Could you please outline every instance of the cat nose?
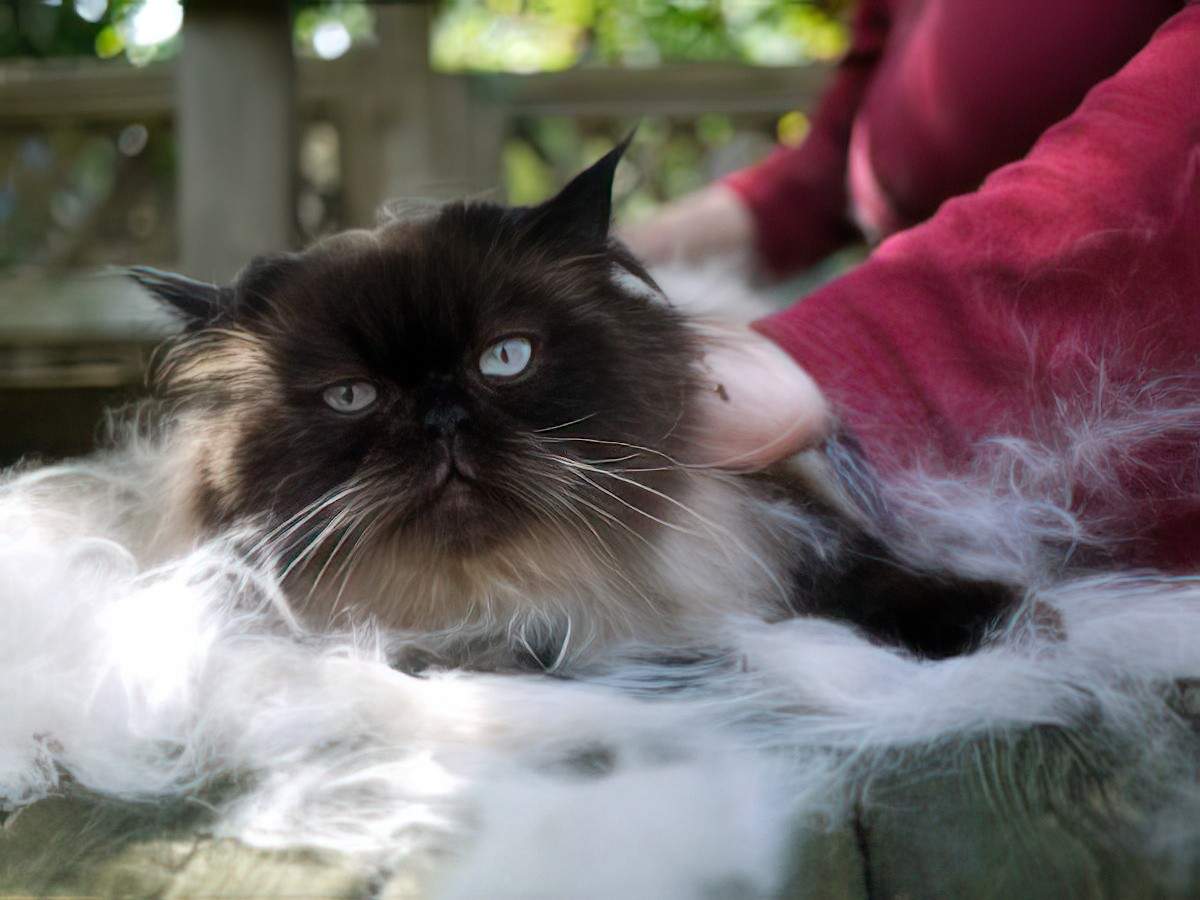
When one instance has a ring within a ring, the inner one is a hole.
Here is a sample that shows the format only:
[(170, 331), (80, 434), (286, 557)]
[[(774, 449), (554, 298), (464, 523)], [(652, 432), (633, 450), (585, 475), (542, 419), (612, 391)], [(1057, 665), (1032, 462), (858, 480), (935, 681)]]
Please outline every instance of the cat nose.
[(423, 423), (427, 433), (434, 437), (447, 437), (456, 433), (460, 427), (468, 418), (468, 414), (465, 408), (457, 403), (438, 403), (431, 407), (425, 414)]

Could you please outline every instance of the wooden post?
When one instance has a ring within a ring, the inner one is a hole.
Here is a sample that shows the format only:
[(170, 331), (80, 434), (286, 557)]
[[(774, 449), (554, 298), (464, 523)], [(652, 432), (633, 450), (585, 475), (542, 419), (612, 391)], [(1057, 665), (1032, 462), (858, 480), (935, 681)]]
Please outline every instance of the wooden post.
[(431, 4), (376, 5), (377, 46), (357, 52), (355, 80), (367, 86), (353, 103), (342, 104), (338, 109), (347, 225), (372, 225), (380, 203), (393, 199), (446, 200), (494, 187), (498, 181), (499, 133), (503, 123), (495, 110), (483, 106), (472, 94), (468, 78), (432, 73), (428, 63), (429, 26), (436, 8)]
[(231, 2), (227, 0), (192, 0), (187, 5), (176, 89), (179, 160), (179, 228), (183, 269), (191, 276), (219, 282), (228, 280), (255, 254), (288, 248), (293, 241), (295, 132), (294, 78), (289, 11), (286, 2)]

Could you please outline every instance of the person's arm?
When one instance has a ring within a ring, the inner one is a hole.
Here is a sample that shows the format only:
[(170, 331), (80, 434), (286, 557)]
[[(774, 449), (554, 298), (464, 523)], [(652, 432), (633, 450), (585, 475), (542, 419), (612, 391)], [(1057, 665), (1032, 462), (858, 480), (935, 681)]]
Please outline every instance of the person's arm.
[(806, 371), (878, 465), (888, 470), (918, 460), (962, 461), (982, 434), (1029, 430), (1033, 409), (1055, 396), (1096, 393), (1100, 379), (1129, 386), (1163, 375), (1196, 372), (1200, 358), (1200, 7), (1193, 2), (1169, 21), (1124, 69), (1092, 90), (1077, 111), (1045, 134), (1025, 159), (995, 172), (978, 191), (946, 203), (932, 220), (886, 241), (865, 264), (790, 309), (757, 322), (755, 328), (783, 348)]
[(701, 260), (723, 255), (750, 255), (771, 274), (784, 275), (812, 264), (860, 236), (849, 216), (846, 183), (847, 153), (853, 121), (883, 47), (889, 24), (885, 0), (862, 0), (855, 17), (851, 46), (819, 104), (809, 133), (797, 148), (779, 148), (765, 160), (671, 204), (647, 222), (622, 229), (622, 237), (639, 256), (651, 263)]
[(885, 0), (863, 0), (856, 13), (850, 49), (839, 65), (835, 79), (818, 104), (808, 136), (795, 148), (780, 148), (760, 164), (729, 175), (720, 184), (737, 195), (750, 217), (758, 261), (769, 272), (780, 277), (801, 270), (862, 236), (851, 219), (847, 183), (848, 150), (855, 118), (883, 51), (890, 25)]

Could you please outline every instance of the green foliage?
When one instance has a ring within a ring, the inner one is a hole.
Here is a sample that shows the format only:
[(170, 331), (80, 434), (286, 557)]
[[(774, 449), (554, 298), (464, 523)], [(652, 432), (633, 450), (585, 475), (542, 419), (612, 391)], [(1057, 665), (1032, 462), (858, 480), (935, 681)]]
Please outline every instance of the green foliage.
[(834, 58), (844, 50), (847, 37), (840, 15), (845, 4), (836, 0), (444, 0), (433, 31), (431, 57), (435, 68), (447, 71), (552, 71), (590, 62), (636, 67), (671, 62), (725, 61), (764, 65), (785, 65)]
[(42, 56), (68, 56), (91, 55), (96, 37), (105, 25), (101, 22), (89, 22), (77, 14), (70, 0), (58, 6), (51, 6), (36, 0), (13, 0), (9, 3), (0, 3), (0, 57)]
[[(52, 5), (40, 0), (12, 0), (6, 5), (0, 5), (0, 57), (34, 57), (95, 56), (109, 58), (124, 54), (134, 63), (143, 64), (173, 53), (176, 49), (175, 28), (170, 27), (181, 0), (57, 0)], [(161, 15), (166, 12), (168, 25), (160, 35), (146, 28), (147, 20), (134, 20), (152, 2), (161, 16), (157, 24), (162, 25)]]
[[(178, 13), (185, 0), (7, 0), (0, 0), (0, 58), (95, 56), (109, 58), (123, 55), (136, 65), (172, 56), (178, 50)], [(341, 29), (347, 46), (374, 39), (374, 15), (368, 4), (351, 0), (294, 0), (294, 33), (298, 52), (308, 55), (321, 55), (316, 37), (321, 27)], [(140, 18), (150, 7), (152, 15)]]
[[(584, 62), (636, 67), (671, 62), (724, 61), (763, 65), (785, 65), (833, 58), (844, 50), (847, 35), (840, 16), (849, 0), (442, 0), (431, 39), (431, 61), (442, 71), (535, 72), (561, 70)], [(104, 59), (122, 55), (137, 65), (173, 55), (179, 45), (172, 29), (161, 24), (178, 16), (179, 0), (0, 0), (0, 57), (98, 56)], [(356, 0), (293, 0), (295, 44), (299, 53), (333, 58), (355, 44), (373, 40), (374, 14), (369, 4)], [(158, 9), (158, 28), (144, 28), (148, 7)]]

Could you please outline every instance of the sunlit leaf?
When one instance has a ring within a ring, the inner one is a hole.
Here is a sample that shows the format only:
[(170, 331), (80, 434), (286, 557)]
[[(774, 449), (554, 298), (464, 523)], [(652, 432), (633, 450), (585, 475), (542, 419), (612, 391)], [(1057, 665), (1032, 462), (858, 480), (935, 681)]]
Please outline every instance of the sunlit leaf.
[(795, 146), (801, 143), (808, 133), (811, 125), (809, 118), (802, 111), (794, 110), (781, 116), (777, 124), (777, 134), (779, 142), (786, 146)]
[(118, 29), (111, 25), (107, 25), (96, 35), (94, 43), (96, 55), (102, 58), (111, 58), (120, 54), (125, 48), (125, 42)]
[(505, 189), (509, 203), (521, 205), (537, 203), (549, 197), (556, 187), (552, 169), (541, 160), (534, 149), (526, 142), (515, 139), (507, 142), (503, 150), (503, 165)]

